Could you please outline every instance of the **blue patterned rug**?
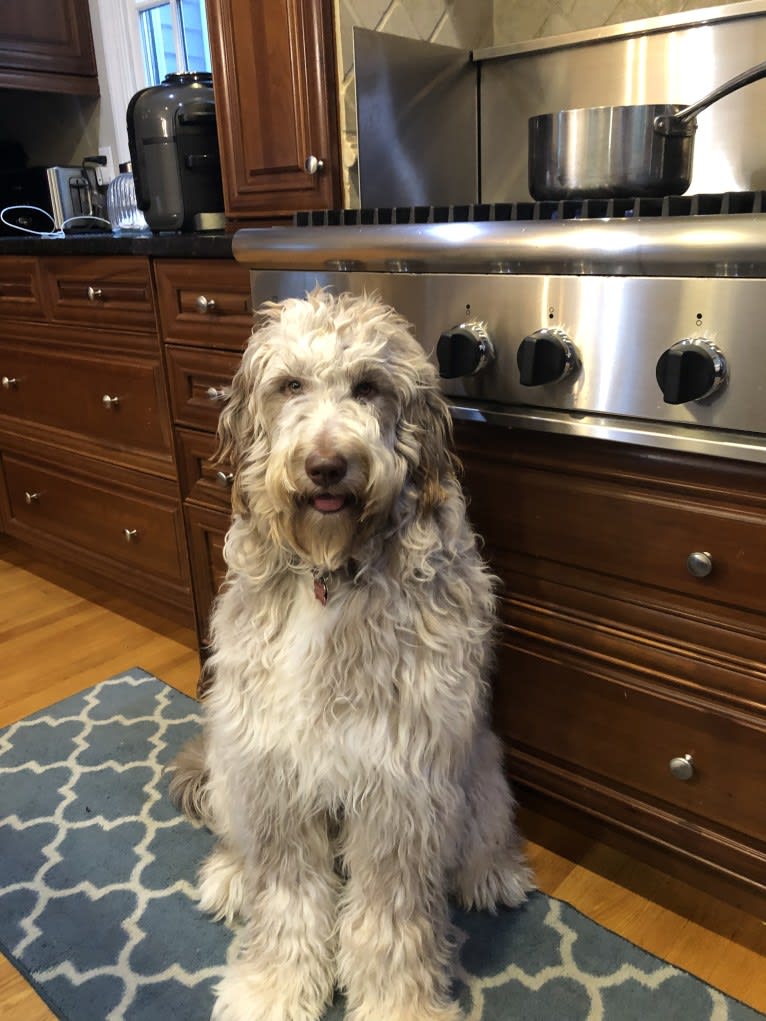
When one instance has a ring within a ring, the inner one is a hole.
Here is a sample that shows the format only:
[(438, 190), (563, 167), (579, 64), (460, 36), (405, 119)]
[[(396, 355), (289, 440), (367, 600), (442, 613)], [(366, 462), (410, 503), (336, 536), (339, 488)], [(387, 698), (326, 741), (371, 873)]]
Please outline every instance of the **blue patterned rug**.
[[(197, 913), (192, 898), (196, 868), (211, 846), (212, 837), (176, 814), (166, 798), (163, 769), (198, 723), (197, 703), (136, 668), (0, 731), (0, 948), (33, 985), (58, 1017), (71, 1021), (195, 1021), (209, 1018), (215, 984), (232, 941), (232, 932)], [(598, 926), (562, 902), (535, 893), (523, 908), (497, 914), (454, 912), (462, 937), (456, 990), (469, 1021), (755, 1021), (764, 1017)], [(340, 997), (327, 1014), (327, 1021), (344, 1018)]]

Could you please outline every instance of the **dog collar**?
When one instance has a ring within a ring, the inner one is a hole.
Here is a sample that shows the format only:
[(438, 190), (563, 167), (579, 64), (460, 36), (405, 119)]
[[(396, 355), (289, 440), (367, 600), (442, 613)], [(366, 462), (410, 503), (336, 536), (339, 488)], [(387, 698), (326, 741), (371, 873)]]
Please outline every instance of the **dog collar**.
[[(316, 568), (312, 569), (313, 589), (315, 598), (319, 601), (322, 606), (326, 606), (329, 598), (329, 586), (333, 575), (339, 572), (322, 571)], [(358, 564), (353, 560), (349, 560), (345, 568), (348, 578), (353, 581), (356, 577), (358, 570)]]

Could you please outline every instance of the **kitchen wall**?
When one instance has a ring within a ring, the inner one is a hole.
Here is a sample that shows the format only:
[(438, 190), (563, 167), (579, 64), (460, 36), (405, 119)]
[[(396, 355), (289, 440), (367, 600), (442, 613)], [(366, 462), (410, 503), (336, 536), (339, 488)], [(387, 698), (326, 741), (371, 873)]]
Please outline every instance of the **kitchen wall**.
[(98, 98), (10, 89), (0, 89), (0, 138), (17, 140), (24, 146), (30, 165), (79, 165), (83, 158), (98, 153), (99, 133)]

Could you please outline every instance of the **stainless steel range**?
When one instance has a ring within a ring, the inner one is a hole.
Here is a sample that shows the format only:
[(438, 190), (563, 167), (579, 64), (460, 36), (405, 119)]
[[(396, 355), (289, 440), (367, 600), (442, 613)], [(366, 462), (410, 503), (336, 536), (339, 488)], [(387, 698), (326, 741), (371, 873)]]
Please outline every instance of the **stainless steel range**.
[(374, 291), (411, 321), (419, 341), (437, 364), (455, 415), (523, 428), (559, 432), (754, 461), (766, 461), (766, 194), (754, 193), (664, 199), (534, 203), (465, 207), (335, 211), (304, 216), (294, 227), (239, 230), (234, 239), (234, 256), (250, 266), (254, 307), (266, 299), (300, 296), (317, 285), (351, 292)]

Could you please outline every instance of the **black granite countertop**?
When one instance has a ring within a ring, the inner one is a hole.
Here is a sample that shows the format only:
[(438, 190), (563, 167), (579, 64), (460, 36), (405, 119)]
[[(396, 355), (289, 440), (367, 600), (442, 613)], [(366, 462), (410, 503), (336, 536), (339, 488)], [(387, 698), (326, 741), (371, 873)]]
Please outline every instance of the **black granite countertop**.
[(149, 235), (116, 235), (95, 232), (84, 234), (70, 234), (62, 238), (0, 236), (0, 255), (141, 255), (162, 258), (232, 258), (232, 233), (220, 232), (190, 233), (164, 233)]

